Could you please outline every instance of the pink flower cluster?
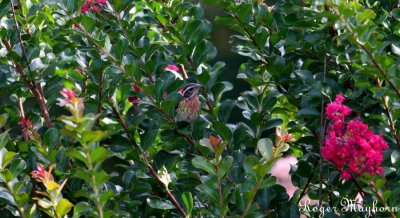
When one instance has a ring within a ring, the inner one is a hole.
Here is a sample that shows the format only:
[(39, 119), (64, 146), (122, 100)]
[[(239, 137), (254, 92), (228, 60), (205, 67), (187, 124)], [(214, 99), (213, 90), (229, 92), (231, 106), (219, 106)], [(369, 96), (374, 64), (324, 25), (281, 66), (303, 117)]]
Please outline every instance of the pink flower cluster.
[(81, 8), (81, 13), (85, 13), (89, 11), (94, 11), (99, 12), (103, 9), (101, 9), (101, 5), (105, 6), (107, 5), (106, 0), (85, 0), (85, 2), (83, 6)]
[(380, 166), (383, 159), (383, 150), (387, 149), (388, 145), (383, 139), (381, 135), (376, 135), (373, 131), (369, 130), (368, 125), (362, 122), (362, 120), (358, 117), (346, 122), (345, 119), (352, 112), (350, 108), (343, 104), (345, 99), (343, 95), (338, 94), (334, 102), (328, 104), (326, 108), (326, 115), (331, 121), (327, 131), (327, 136), (325, 140), (325, 144), (321, 149), (322, 156), (327, 160), (335, 164), (340, 172), (343, 179), (348, 180), (354, 175), (362, 176), (365, 172), (371, 175), (382, 174), (383, 170)]

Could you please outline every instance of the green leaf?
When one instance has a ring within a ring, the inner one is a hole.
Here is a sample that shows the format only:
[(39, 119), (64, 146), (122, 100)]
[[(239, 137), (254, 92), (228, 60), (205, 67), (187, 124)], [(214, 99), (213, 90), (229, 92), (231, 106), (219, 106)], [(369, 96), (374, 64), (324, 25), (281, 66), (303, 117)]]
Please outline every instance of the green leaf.
[(190, 192), (186, 192), (182, 194), (182, 200), (184, 204), (186, 211), (187, 215), (190, 215), (192, 211), (193, 207), (193, 198), (191, 193)]
[(263, 128), (265, 130), (271, 129), (272, 128), (276, 128), (276, 127), (281, 125), (283, 122), (284, 121), (280, 118), (272, 118), (268, 120)]
[(133, 63), (124, 66), (125, 70), (129, 76), (133, 79), (140, 77), (141, 77), (139, 64), (136, 62), (131, 62)]
[(11, 151), (7, 151), (3, 156), (1, 166), (2, 164), (2, 169), (5, 169), (9, 163), (10, 163), (17, 154), (17, 153)]
[(25, 168), (26, 170), (27, 165), (25, 161), (21, 159), (18, 158), (13, 161), (12, 161), (10, 166), (10, 170), (14, 176), (18, 176)]
[(58, 130), (55, 128), (51, 128), (47, 130), (44, 136), (44, 144), (49, 147), (52, 148), (54, 148), (58, 140), (59, 134), (58, 135)]
[(400, 8), (395, 8), (397, 9), (394, 9), (391, 13), (392, 16), (398, 21), (400, 21)]
[(85, 170), (81, 169), (75, 169), (72, 174), (72, 177), (77, 178), (78, 178), (87, 182), (89, 182), (91, 178), (90, 177), (90, 173)]
[(4, 148), (4, 147), (7, 143), (9, 139), (8, 131), (1, 133), (0, 136), (0, 149)]
[(235, 101), (228, 99), (224, 101), (223, 101), (220, 106), (218, 112), (218, 117), (219, 121), (223, 123), (227, 123), (228, 121), (233, 108), (235, 107), (236, 101)]
[(14, 199), (11, 194), (2, 188), (0, 190), (0, 199), (4, 199), (7, 203), (12, 205), (16, 205), (15, 201), (14, 200)]
[(87, 144), (89, 145), (100, 141), (106, 137), (107, 137), (107, 134), (105, 132), (98, 130), (94, 131), (86, 131), (82, 133), (82, 142)]
[(192, 165), (197, 168), (205, 170), (207, 172), (212, 175), (216, 175), (216, 172), (214, 166), (203, 157), (199, 156), (198, 156), (192, 159)]
[(102, 205), (105, 205), (109, 199), (110, 201), (110, 199), (115, 196), (113, 191), (111, 189), (107, 191), (100, 194), (100, 201)]
[(81, 23), (85, 30), (89, 32), (92, 32), (94, 28), (94, 22), (90, 17), (86, 16), (82, 16), (81, 21)]
[(159, 129), (151, 129), (147, 130), (142, 138), (142, 145), (144, 145), (143, 149), (147, 150), (152, 146), (155, 141), (156, 138), (158, 134)]
[(109, 151), (103, 147), (99, 147), (90, 151), (90, 156), (93, 164), (99, 165), (105, 160), (106, 160), (109, 154)]
[(392, 52), (399, 56), (400, 56), (400, 47), (399, 46), (395, 44), (391, 44), (391, 46)]
[(96, 182), (96, 185), (101, 186), (102, 186), (106, 183), (105, 182), (109, 180), (110, 176), (103, 170), (99, 171), (101, 172), (97, 172), (94, 174)]
[(371, 20), (375, 18), (376, 16), (375, 12), (373, 10), (369, 9), (364, 9), (362, 12), (357, 14), (356, 16), (356, 20), (360, 23), (364, 23), (364, 21), (369, 20)]
[(8, 114), (1, 114), (0, 117), (0, 128), (3, 128), (4, 127), (6, 123), (8, 118)]
[(65, 6), (68, 10), (68, 11), (72, 13), (76, 10), (77, 6), (77, 1), (75, 0), (63, 0), (64, 7)]
[(168, 201), (163, 201), (157, 198), (153, 197), (154, 198), (147, 198), (146, 202), (151, 208), (167, 210), (176, 208)]
[(74, 148), (70, 148), (72, 149), (69, 149), (65, 151), (65, 155), (67, 155), (67, 156), (72, 158), (77, 159), (85, 163), (87, 167), (88, 164), (87, 159), (87, 158), (86, 154), (84, 152)]
[(216, 121), (214, 123), (213, 121), (213, 126), (217, 134), (227, 141), (229, 141), (232, 137), (232, 133), (230, 129), (223, 123)]
[(12, 181), (13, 178), (14, 180), (14, 176), (11, 171), (7, 169), (3, 169), (0, 174), (2, 180), (6, 182), (8, 182)]
[(118, 40), (118, 41), (114, 47), (115, 51), (115, 55), (117, 59), (121, 61), (125, 52), (126, 49), (128, 45), (128, 41), (125, 39), (122, 39)]
[(228, 156), (224, 157), (219, 166), (220, 170), (220, 177), (223, 178), (227, 173), (230, 169), (232, 165), (233, 161), (233, 158), (231, 156)]
[(91, 212), (92, 208), (87, 202), (80, 202), (74, 206), (74, 209), (73, 218), (78, 218), (83, 216), (87, 216)]
[(4, 0), (0, 2), (0, 20), (10, 9), (10, 5), (9, 7), (10, 1), (11, 0)]
[(59, 217), (63, 217), (64, 215), (68, 214), (71, 210), (73, 206), (73, 204), (68, 200), (64, 198), (62, 199), (58, 202), (58, 203), (56, 207), (56, 212)]
[(45, 209), (50, 208), (51, 208), (53, 204), (52, 203), (52, 202), (46, 199), (39, 199), (37, 203), (38, 203), (39, 206)]
[(257, 143), (257, 149), (264, 158), (267, 162), (268, 161), (273, 157), (273, 153), (272, 148), (273, 148), (273, 144), (271, 140), (272, 139), (266, 138), (261, 138)]
[(396, 150), (394, 150), (391, 155), (391, 163), (394, 164), (398, 161), (400, 156), (400, 152)]

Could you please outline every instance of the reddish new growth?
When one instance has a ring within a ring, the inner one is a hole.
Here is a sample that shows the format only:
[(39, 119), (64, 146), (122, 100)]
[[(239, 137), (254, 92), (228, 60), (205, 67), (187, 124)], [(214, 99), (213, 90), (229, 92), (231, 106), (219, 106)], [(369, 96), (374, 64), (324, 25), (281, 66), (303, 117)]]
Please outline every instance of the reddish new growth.
[(52, 175), (51, 172), (53, 167), (51, 166), (49, 169), (49, 171), (46, 171), (43, 165), (39, 163), (37, 165), (37, 170), (32, 171), (31, 176), (32, 174), (32, 178), (39, 182), (46, 184), (47, 182), (52, 181), (54, 180)]
[(64, 88), (60, 93), (64, 98), (64, 99), (59, 98), (57, 99), (59, 102), (58, 104), (61, 106), (67, 105), (68, 104), (73, 103), (78, 99), (75, 96), (76, 92), (75, 90), (71, 90), (71, 89)]
[(100, 12), (102, 10), (101, 7), (101, 6), (105, 6), (107, 5), (106, 0), (85, 0), (85, 2), (83, 6), (81, 8), (81, 13), (85, 13), (89, 11), (93, 11)]
[[(129, 98), (128, 96), (128, 101), (132, 103), (135, 106), (139, 106), (140, 101), (140, 97), (136, 96), (130, 96)], [(141, 92), (141, 88), (137, 85), (132, 85), (132, 88), (135, 92), (139, 93)]]
[(331, 120), (330, 124), (327, 131), (327, 136), (325, 140), (325, 146), (321, 148), (322, 155), (325, 159), (334, 163), (340, 172), (343, 179), (348, 180), (354, 175), (362, 176), (365, 172), (371, 175), (382, 174), (383, 170), (380, 166), (383, 159), (383, 150), (387, 149), (388, 145), (383, 139), (381, 135), (377, 135), (372, 131), (368, 129), (368, 125), (362, 122), (362, 120), (358, 117), (346, 122), (345, 118), (350, 115), (351, 109), (345, 105), (343, 103), (345, 99), (343, 95), (338, 94), (334, 102), (328, 104), (326, 108), (326, 117)]
[(26, 119), (24, 116), (23, 119), (22, 117), (19, 123), (23, 128), (25, 131), (25, 129), (29, 129), (33, 128), (32, 124), (29, 118)]

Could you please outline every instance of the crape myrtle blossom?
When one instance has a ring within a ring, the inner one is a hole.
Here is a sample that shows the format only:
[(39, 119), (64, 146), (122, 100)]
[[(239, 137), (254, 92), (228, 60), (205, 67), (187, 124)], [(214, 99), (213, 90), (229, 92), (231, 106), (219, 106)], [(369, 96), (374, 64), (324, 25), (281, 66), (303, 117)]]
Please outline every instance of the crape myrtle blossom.
[(362, 120), (358, 117), (346, 122), (345, 118), (349, 116), (352, 111), (350, 108), (343, 104), (345, 99), (343, 95), (338, 94), (334, 102), (328, 104), (326, 108), (326, 116), (331, 122), (328, 127), (325, 144), (321, 149), (322, 156), (327, 160), (335, 164), (338, 169), (341, 173), (341, 177), (346, 180), (351, 179), (353, 175), (361, 176), (365, 173), (372, 175), (382, 174), (383, 170), (380, 166), (383, 160), (383, 150), (387, 149), (388, 147), (387, 143), (383, 140), (382, 136), (374, 134)]

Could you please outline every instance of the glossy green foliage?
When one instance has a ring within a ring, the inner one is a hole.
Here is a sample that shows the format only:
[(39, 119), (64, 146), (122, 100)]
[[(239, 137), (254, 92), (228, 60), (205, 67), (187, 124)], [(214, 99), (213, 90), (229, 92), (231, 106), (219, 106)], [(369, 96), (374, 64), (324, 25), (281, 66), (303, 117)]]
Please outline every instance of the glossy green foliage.
[[(202, 1), (116, 1), (77, 1), (1, 0), (0, 8), (0, 213), (12, 216), (37, 217), (298, 217), (301, 213), (314, 217), (318, 212), (301, 210), (300, 199), (306, 195), (326, 206), (342, 207), (341, 198), (353, 199), (363, 189), (365, 206), (371, 206), (376, 199), (379, 206), (398, 206), (399, 152), (398, 126), (399, 112), (398, 70), (400, 50), (399, 29), (400, 12), (396, 3), (392, 1), (257, 1), (206, 0)], [(324, 108), (339, 92), (347, 96), (346, 104), (376, 132), (383, 135), (390, 147), (384, 154), (384, 175), (373, 177), (367, 175), (344, 182), (332, 164), (321, 159), (320, 151), (327, 123), (324, 114)], [(222, 13), (214, 21), (235, 31), (230, 38), (233, 53), (246, 59), (235, 72), (237, 79), (247, 84), (247, 90), (238, 94), (238, 99), (225, 99), (225, 93), (236, 89), (231, 83), (221, 80), (225, 64), (215, 59), (217, 51), (209, 39), (213, 26), (205, 17), (204, 4), (221, 9)], [(179, 88), (194, 82), (204, 86), (199, 94), (202, 105), (201, 115), (191, 123), (175, 122), (175, 107), (182, 98)], [(270, 171), (277, 159), (288, 154), (296, 156), (299, 162), (291, 167), (291, 181), (299, 188), (291, 198)], [(57, 183), (44, 183), (31, 177), (39, 162), (47, 167), (56, 164), (48, 179)], [(326, 217), (365, 216), (363, 212), (341, 212), (337, 214), (325, 213)], [(64, 88), (76, 91), (66, 104), (60, 92)], [(239, 109), (243, 117), (242, 123), (230, 115), (234, 109)], [(166, 69), (167, 65), (175, 65), (177, 72)], [(381, 213), (382, 217), (399, 214)]]

